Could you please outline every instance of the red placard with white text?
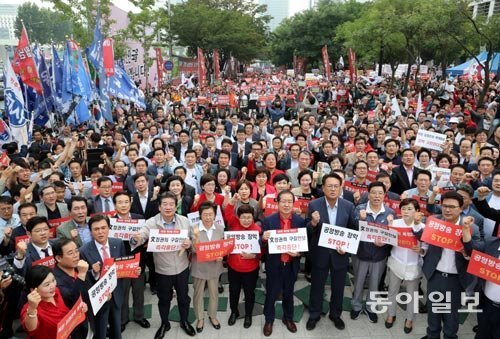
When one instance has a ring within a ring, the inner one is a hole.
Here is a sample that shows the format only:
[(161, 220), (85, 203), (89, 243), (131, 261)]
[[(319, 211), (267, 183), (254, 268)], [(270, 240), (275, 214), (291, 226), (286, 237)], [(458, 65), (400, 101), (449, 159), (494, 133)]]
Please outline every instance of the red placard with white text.
[(351, 192), (354, 193), (357, 191), (361, 194), (368, 192), (368, 186), (363, 184), (354, 183), (354, 182), (345, 181), (344, 183), (344, 187), (346, 190)]
[(384, 200), (384, 204), (388, 207), (395, 211), (395, 212), (397, 216), (401, 216), (401, 212), (399, 207), (400, 205), (400, 200), (393, 200), (386, 197)]
[(421, 241), (425, 242), (429, 244), (444, 248), (450, 249), (456, 251), (461, 251), (463, 247), (461, 240), (462, 234), (462, 230), (461, 226), (453, 223), (438, 219), (433, 217), (429, 217), (426, 221), (426, 225), (422, 234)]
[(32, 267), (38, 266), (39, 265), (46, 266), (50, 268), (54, 268), (55, 264), (56, 264), (55, 259), (53, 256), (49, 256), (32, 262)]
[(467, 269), (467, 272), (480, 278), (489, 281), (498, 285), (500, 285), (500, 259), (496, 258), (482, 252), (473, 249), (471, 256)]
[(139, 278), (138, 269), (140, 266), (140, 253), (137, 253), (134, 255), (118, 258), (109, 258), (104, 260), (103, 266), (103, 270), (102, 274), (106, 274), (104, 273), (114, 264), (116, 265), (117, 275), (117, 279), (124, 278)]
[(398, 234), (398, 242), (397, 246), (399, 247), (411, 249), (418, 245), (418, 241), (412, 231), (412, 228), (401, 227), (397, 227), (389, 226), (389, 228), (397, 232)]
[(56, 237), (57, 227), (58, 227), (63, 223), (67, 221), (71, 220), (71, 217), (63, 217), (65, 218), (52, 219), (48, 220), (49, 226), (50, 226), (51, 238), (55, 238)]
[(199, 243), (195, 244), (197, 262), (205, 262), (214, 261), (225, 256), (229, 254), (233, 251), (234, 247), (235, 239), (233, 238), (229, 238), (227, 239), (207, 242)]
[(72, 331), (81, 323), (86, 319), (86, 314), (83, 310), (84, 304), (81, 297), (80, 297), (68, 313), (58, 322), (57, 327), (57, 334), (56, 339), (65, 339), (69, 338)]

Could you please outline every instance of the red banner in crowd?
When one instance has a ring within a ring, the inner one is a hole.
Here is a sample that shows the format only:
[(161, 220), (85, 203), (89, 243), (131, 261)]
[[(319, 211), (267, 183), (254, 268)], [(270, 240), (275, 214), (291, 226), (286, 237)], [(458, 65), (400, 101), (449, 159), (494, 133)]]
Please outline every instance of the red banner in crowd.
[(398, 247), (412, 249), (419, 244), (418, 243), (417, 239), (413, 233), (412, 228), (398, 227), (389, 226), (389, 228), (398, 232)]
[(349, 48), (348, 53), (349, 68), (350, 74), (350, 80), (352, 84), (355, 84), (357, 82), (356, 62), (356, 55), (352, 49), (353, 48)]
[[(112, 195), (119, 191), (123, 191), (123, 182), (113, 182), (112, 185)], [(92, 182), (92, 195), (95, 196), (99, 194), (99, 191), (96, 182)]]
[(386, 198), (384, 200), (384, 204), (388, 206), (390, 208), (394, 210), (397, 216), (401, 216), (401, 212), (399, 207), (400, 205), (400, 201), (398, 200), (394, 200), (387, 198), (387, 195)]
[(116, 265), (117, 277), (118, 279), (123, 278), (139, 278), (138, 269), (140, 266), (140, 253), (137, 253), (133, 256), (129, 256), (118, 258), (109, 258), (104, 260), (103, 274), (114, 264)]
[(354, 193), (357, 191), (361, 194), (368, 192), (368, 186), (363, 184), (360, 184), (348, 181), (345, 181), (344, 183), (344, 187), (346, 190), (351, 192)]
[(438, 219), (433, 217), (429, 217), (426, 221), (426, 225), (422, 234), (421, 241), (426, 242), (426, 243), (444, 248), (450, 249), (455, 251), (459, 251), (463, 249), (463, 245), (461, 241), (462, 234), (462, 230), (461, 226), (453, 223)]
[[(297, 201), (296, 201), (298, 204), (302, 214), (307, 214), (309, 203), (310, 205), (311, 199), (312, 198), (301, 197), (297, 197)], [(295, 206), (295, 203), (294, 204)]]
[(54, 268), (55, 264), (56, 264), (55, 259), (53, 256), (49, 256), (32, 262), (32, 267), (38, 266), (39, 265), (46, 266), (50, 268)]
[(71, 217), (63, 217), (65, 218), (52, 219), (48, 220), (49, 225), (50, 227), (51, 237), (54, 238), (56, 237), (57, 227), (58, 227), (63, 223), (67, 221), (71, 220)]
[(322, 54), (324, 69), (326, 76), (326, 77), (329, 81), (330, 77), (330, 71), (331, 73), (330, 66), (329, 58), (328, 54), (327, 45), (325, 45), (322, 49)]
[(467, 269), (467, 272), (478, 277), (489, 281), (495, 284), (500, 285), (500, 259), (496, 258), (479, 251), (473, 249), (471, 256)]
[(163, 82), (163, 59), (161, 53), (161, 49), (159, 48), (155, 48), (156, 54), (157, 73), (158, 79), (158, 89), (160, 89)]
[(65, 339), (69, 338), (72, 331), (81, 323), (86, 319), (86, 314), (83, 310), (84, 304), (81, 297), (80, 297), (71, 309), (65, 316), (57, 325), (57, 335), (56, 339)]
[(103, 40), (103, 62), (105, 74), (107, 77), (111, 77), (115, 74), (114, 63), (114, 58), (113, 39), (111, 38), (107, 38)]
[(43, 90), (40, 79), (38, 74), (33, 55), (25, 27), (23, 25), (20, 39), (13, 58), (12, 66), (15, 72), (20, 75), (23, 83), (28, 86), (33, 88), (37, 93), (42, 94)]
[(195, 246), (197, 252), (196, 257), (198, 262), (203, 262), (214, 261), (225, 256), (229, 254), (233, 251), (235, 239), (233, 237), (228, 239), (221, 240), (199, 243), (198, 242)]
[(213, 60), (214, 78), (215, 80), (219, 80), (220, 78), (220, 56), (219, 51), (218, 49), (214, 49), (213, 54)]
[(198, 47), (197, 49), (198, 65), (198, 79), (200, 87), (201, 88), (203, 88), (206, 84), (206, 71), (204, 53), (202, 49)]
[(5, 153), (4, 151), (0, 157), (0, 165), (5, 167), (9, 166), (10, 160), (8, 156), (6, 150)]

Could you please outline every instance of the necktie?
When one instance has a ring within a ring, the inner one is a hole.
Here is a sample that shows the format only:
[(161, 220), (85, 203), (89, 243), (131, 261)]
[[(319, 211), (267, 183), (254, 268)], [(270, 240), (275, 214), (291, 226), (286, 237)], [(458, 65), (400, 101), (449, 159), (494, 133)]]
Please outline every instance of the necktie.
[[(291, 220), (289, 219), (285, 219), (287, 220), (282, 220), (283, 224), (282, 230), (286, 230), (291, 228)], [(281, 256), (281, 262), (283, 263), (287, 263), (291, 260), (290, 255), (289, 255), (286, 253), (282, 253)]]
[(107, 259), (110, 258), (109, 252), (107, 250), (107, 246), (105, 245), (101, 247), (102, 252), (102, 256), (105, 261)]
[(45, 258), (50, 256), (49, 251), (49, 249), (47, 248), (43, 249), (40, 250), (45, 254)]
[(107, 197), (104, 202), (104, 206), (105, 212), (109, 212), (110, 210), (110, 205), (109, 200)]

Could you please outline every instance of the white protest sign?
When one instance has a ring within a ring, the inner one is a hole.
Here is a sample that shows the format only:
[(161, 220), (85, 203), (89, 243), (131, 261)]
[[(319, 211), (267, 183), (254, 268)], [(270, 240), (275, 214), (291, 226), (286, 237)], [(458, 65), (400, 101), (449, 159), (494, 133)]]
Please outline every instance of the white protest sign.
[(113, 292), (117, 285), (117, 275), (116, 266), (114, 263), (107, 271), (88, 291), (93, 312), (95, 316), (102, 307), (108, 300), (108, 296)]
[(323, 223), (318, 244), (320, 246), (336, 250), (339, 248), (347, 253), (356, 254), (357, 252), (360, 240), (360, 232), (350, 229), (329, 224)]
[(447, 135), (420, 129), (419, 128), (415, 142), (415, 146), (422, 147), (439, 151), (442, 151), (442, 147), (446, 140), (446, 136)]
[(270, 230), (270, 236), (268, 240), (268, 248), (270, 254), (274, 254), (292, 252), (308, 252), (308, 247), (307, 232), (306, 228), (294, 228), (286, 230)]
[[(217, 211), (217, 212), (214, 223), (216, 227), (219, 226), (225, 228), (224, 220), (222, 214), (220, 206), (218, 206)], [(195, 212), (189, 213), (188, 212), (187, 217), (190, 223), (190, 225), (195, 225), (199, 223), (200, 221), (199, 211)]]
[(400, 107), (396, 97), (393, 97), (391, 101), (391, 109), (394, 114), (394, 116), (400, 116), (402, 115)]
[(110, 218), (110, 223), (111, 227), (109, 233), (109, 237), (118, 238), (127, 241), (129, 241), (135, 233), (138, 233), (141, 229), (145, 222), (145, 219), (128, 220), (115, 218)]
[(234, 248), (231, 254), (250, 253), (260, 253), (261, 251), (259, 240), (259, 231), (228, 231), (224, 233), (224, 239), (235, 238)]
[(445, 168), (433, 167), (431, 168), (432, 180), (438, 179), (436, 178), (439, 174), (439, 179), (438, 183), (444, 183), (449, 181), (450, 179), (451, 171), (449, 168)]
[(359, 230), (361, 234), (361, 241), (374, 243), (377, 240), (385, 244), (389, 244), (393, 246), (398, 246), (398, 232), (394, 230), (390, 229), (386, 226), (377, 224), (369, 223), (365, 221), (359, 221)]
[(147, 252), (170, 252), (179, 251), (182, 247), (183, 242), (188, 238), (188, 230), (184, 229), (183, 230), (179, 229), (151, 229), (150, 231), (148, 243)]
[(295, 73), (294, 69), (287, 69), (287, 76), (294, 77), (295, 77)]

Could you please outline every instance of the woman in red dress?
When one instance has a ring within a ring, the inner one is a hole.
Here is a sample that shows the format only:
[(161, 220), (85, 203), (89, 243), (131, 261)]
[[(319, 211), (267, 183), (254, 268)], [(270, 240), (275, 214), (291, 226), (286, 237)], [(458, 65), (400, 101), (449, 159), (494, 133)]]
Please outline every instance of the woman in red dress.
[(205, 201), (210, 201), (214, 203), (222, 208), (224, 200), (224, 196), (221, 194), (215, 192), (216, 186), (216, 179), (214, 175), (208, 174), (204, 174), (200, 180), (200, 185), (202, 189), (202, 193), (195, 196), (193, 204), (191, 208), (191, 212), (199, 211), (198, 210), (201, 204)]

